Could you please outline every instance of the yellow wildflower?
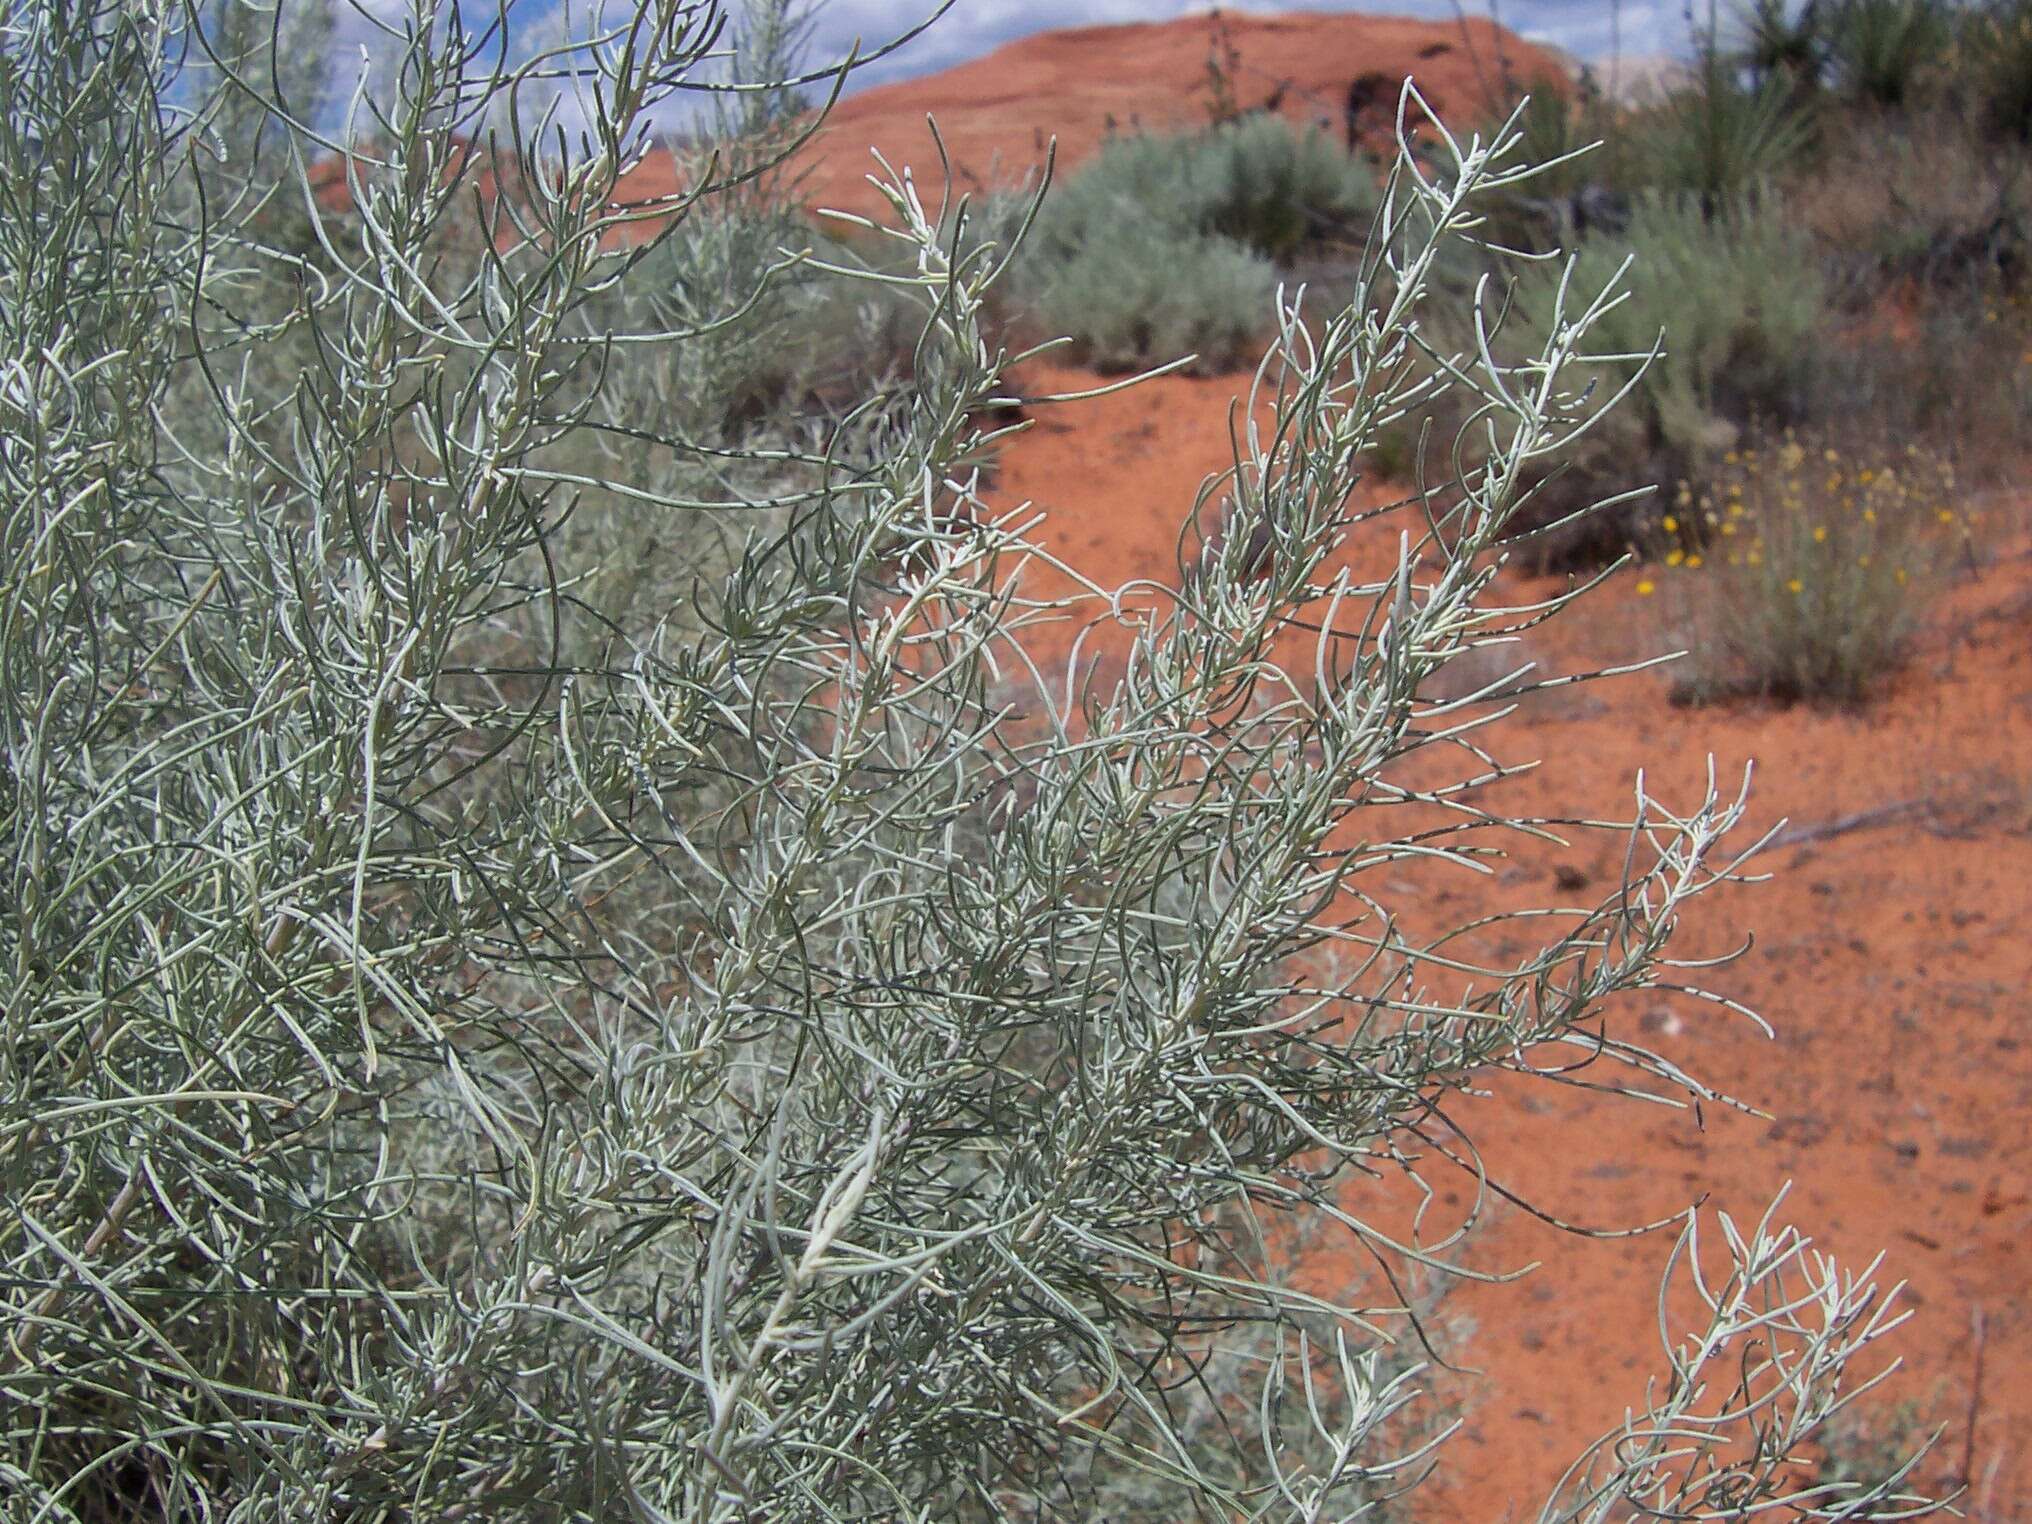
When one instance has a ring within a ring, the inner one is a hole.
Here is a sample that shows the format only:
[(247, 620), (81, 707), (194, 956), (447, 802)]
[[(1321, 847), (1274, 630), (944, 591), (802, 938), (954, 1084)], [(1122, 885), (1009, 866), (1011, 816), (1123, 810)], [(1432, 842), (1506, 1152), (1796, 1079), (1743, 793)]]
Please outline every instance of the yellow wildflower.
[(1637, 595), (1647, 597), (1653, 594), (1655, 590), (1655, 583), (1649, 579), (1643, 579), (1637, 582), (1635, 589)]
[(1795, 576), (1787, 581), (1786, 586), (1789, 591), (1796, 595), (1803, 591), (1803, 581)]
[(1815, 526), (1812, 532), (1813, 539), (1817, 544), (1826, 542), (1828, 538), (1828, 529), (1824, 526)]

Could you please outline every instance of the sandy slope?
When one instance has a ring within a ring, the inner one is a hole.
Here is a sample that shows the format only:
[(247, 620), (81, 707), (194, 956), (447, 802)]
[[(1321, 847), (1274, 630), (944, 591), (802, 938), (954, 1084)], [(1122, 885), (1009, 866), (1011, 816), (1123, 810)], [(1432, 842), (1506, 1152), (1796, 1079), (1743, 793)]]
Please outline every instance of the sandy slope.
[[(897, 168), (908, 166), (926, 206), (935, 212), (940, 195), (1013, 187), (1032, 181), (1053, 150), (1061, 174), (1091, 155), (1109, 132), (1205, 125), (1212, 97), (1208, 68), (1214, 36), (1208, 16), (1164, 22), (1078, 28), (1032, 35), (946, 72), (869, 89), (841, 102), (796, 159), (800, 193), (814, 209), (835, 209), (886, 219), (888, 207), (865, 179), (879, 168), (872, 149)], [(1450, 124), (1479, 122), (1512, 82), (1565, 81), (1571, 68), (1562, 54), (1520, 40), (1480, 17), (1441, 23), (1381, 15), (1225, 15), (1226, 36), (1241, 61), (1229, 84), (1236, 108), (1272, 110), (1343, 139), (1351, 130), (1371, 147), (1390, 143), (1398, 88), (1408, 76)], [(670, 153), (658, 148), (622, 182), (620, 200), (644, 204), (676, 194), (680, 181)]]
[[(1208, 120), (1211, 22), (1198, 15), (1167, 22), (1069, 29), (1030, 36), (952, 70), (871, 90), (841, 103), (812, 146), (812, 204), (870, 211), (874, 205), (861, 179), (874, 165), (866, 150), (877, 146), (894, 165), (910, 164), (928, 195), (936, 189), (938, 157), (926, 119), (935, 118), (960, 189), (1017, 183), (1037, 165), (1054, 139), (1061, 171), (1090, 155), (1109, 131), (1203, 125)], [(1228, 15), (1225, 34), (1242, 61), (1231, 87), (1241, 109), (1274, 106), (1292, 120), (1344, 136), (1351, 86), (1374, 99), (1357, 113), (1356, 128), (1372, 145), (1387, 142), (1401, 80), (1414, 75), (1423, 95), (1450, 124), (1477, 122), (1503, 92), (1503, 81), (1564, 80), (1569, 66), (1559, 54), (1521, 41), (1481, 18), (1442, 22), (1354, 14)]]

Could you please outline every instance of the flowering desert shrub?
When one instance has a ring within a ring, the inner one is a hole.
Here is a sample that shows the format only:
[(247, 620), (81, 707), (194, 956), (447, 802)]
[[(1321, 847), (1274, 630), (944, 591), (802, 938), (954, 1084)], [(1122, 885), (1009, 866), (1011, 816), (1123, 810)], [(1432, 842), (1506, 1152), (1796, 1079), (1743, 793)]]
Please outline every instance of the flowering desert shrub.
[(1957, 508), (1953, 468), (1913, 446), (1888, 458), (1853, 454), (1787, 437), (1772, 447), (1731, 453), (1714, 490), (1696, 500), (1687, 488), (1660, 522), (1663, 551), (1637, 584), (1644, 597), (1664, 586), (1669, 617), (1681, 620), (1689, 656), (1677, 671), (1679, 697), (1696, 702), (1734, 695), (1844, 703), (1860, 702), (1898, 665), (1952, 550), (1970, 526), (1966, 512)]

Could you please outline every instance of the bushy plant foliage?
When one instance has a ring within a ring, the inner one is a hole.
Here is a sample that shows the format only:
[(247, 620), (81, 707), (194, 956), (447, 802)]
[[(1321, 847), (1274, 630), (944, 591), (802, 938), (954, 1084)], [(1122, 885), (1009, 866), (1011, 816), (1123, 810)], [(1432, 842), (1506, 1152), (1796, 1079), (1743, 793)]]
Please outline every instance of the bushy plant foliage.
[(1286, 259), (1308, 241), (1330, 236), (1364, 238), (1378, 200), (1372, 166), (1351, 156), (1339, 141), (1315, 128), (1299, 129), (1273, 114), (1256, 114), (1208, 133), (1195, 144), (1188, 160), (1198, 205), (1193, 217), (1205, 230), (1229, 237), (1272, 259)]
[(1779, 175), (1798, 167), (1813, 145), (1813, 120), (1788, 80), (1773, 74), (1749, 84), (1711, 42), (1699, 48), (1693, 82), (1647, 107), (1627, 125), (1632, 138), (1626, 157), (1637, 185), (1670, 195), (1689, 195), (1710, 211), (1752, 194)]
[(1378, 196), (1372, 170), (1318, 131), (1299, 132), (1275, 116), (1256, 114), (1188, 135), (1137, 134), (1110, 139), (1092, 162), (1068, 177), (1045, 200), (1016, 270), (1017, 295), (1045, 331), (1070, 337), (1080, 358), (1102, 369), (1133, 369), (1197, 353), (1201, 370), (1235, 369), (1259, 349), (1277, 279), (1275, 263), (1314, 239), (1365, 234)]
[(1827, 62), (1822, 0), (1754, 0), (1737, 10), (1728, 57), (1745, 69), (1758, 86), (1774, 80), (1800, 95), (1820, 85)]
[(2023, 0), (1994, 0), (1974, 7), (1960, 17), (1953, 57), (1957, 78), (1976, 80), (1980, 93), (1980, 112), (1983, 124), (2000, 137), (2020, 143), (2032, 138), (2032, 5)]
[(1191, 134), (1131, 134), (1109, 138), (1092, 161), (1065, 179), (1046, 203), (1027, 254), (1044, 258), (1073, 251), (1141, 222), (1169, 231), (1220, 235), (1271, 258), (1287, 256), (1305, 240), (1330, 233), (1364, 235), (1379, 195), (1371, 169), (1317, 129), (1299, 130), (1275, 115), (1257, 114)]
[(1638, 590), (1659, 599), (1689, 654), (1675, 673), (1675, 696), (1694, 703), (1748, 695), (1785, 702), (1852, 704), (1865, 700), (1898, 665), (1966, 525), (1956, 510), (1953, 468), (1912, 446), (1896, 453), (1861, 453), (1788, 437), (1763, 449), (1733, 453), (1715, 493), (1695, 501), (1689, 492), (1661, 522), (1665, 543)]
[[(1517, 273), (1504, 318), (1526, 343), (1540, 343), (1556, 329), (1568, 289), (1595, 289), (1629, 274), (1629, 290), (1594, 330), (1605, 361), (1596, 379), (1606, 389), (1630, 388), (1630, 399), (1566, 453), (1561, 470), (1538, 483), (1514, 527), (1531, 532), (1519, 549), (1543, 566), (1600, 563), (1645, 542), (1659, 511), (1647, 496), (1629, 489), (1700, 472), (1731, 447), (1749, 421), (1784, 422), (1805, 406), (1809, 367), (1825, 341), (1828, 316), (1821, 268), (1807, 239), (1772, 197), (1753, 198), (1709, 209), (1690, 197), (1650, 194), (1634, 198), (1626, 225), (1579, 241), (1570, 259), (1540, 263)], [(1603, 492), (1624, 495), (1613, 508), (1583, 512)], [(1447, 403), (1457, 424), (1461, 402), (1457, 396)]]
[[(2032, 28), (2017, 25), (2017, 0), (1925, 10), (1948, 28), (1953, 47), (1911, 64), (1914, 84), (1888, 103), (1866, 98), (1846, 75), (1827, 74), (1838, 28), (1851, 22), (1897, 32), (1912, 16), (1895, 4), (1871, 21), (1827, 4), (1769, 3), (1736, 11), (1734, 24), (1695, 26), (1693, 67), (1674, 89), (1633, 105), (1536, 94), (1520, 122), (1535, 156), (1556, 155), (1598, 137), (1606, 149), (1572, 158), (1487, 211), (1486, 239), (1533, 252), (1579, 248), (1598, 278), (1626, 251), (1658, 280), (1638, 278), (1636, 302), (1610, 322), (1638, 352), (1663, 339), (1636, 405), (1607, 421), (1535, 495), (1518, 522), (1542, 529), (1519, 549), (1549, 567), (1595, 566), (1649, 540), (1659, 511), (1636, 504), (1550, 529), (1590, 502), (1646, 482), (1687, 478), (1711, 487), (1729, 441), (1774, 426), (1936, 441), (1985, 478), (2006, 470), (2026, 438), (2020, 331), (2012, 320), (2027, 269), (2024, 155), (1996, 141), (2013, 133), (2014, 74)], [(1417, 417), (1386, 430), (1371, 460), (1395, 480), (1412, 480), (1418, 468)], [(1557, 278), (1545, 275), (1518, 288), (1519, 315), (1530, 325)], [(1507, 275), (1472, 265), (1465, 282)]]
[[(1824, 284), (1812, 248), (1773, 197), (1744, 200), (1710, 214), (1688, 199), (1653, 196), (1639, 201), (1624, 232), (1588, 240), (1576, 250), (1576, 276), (1604, 280), (1626, 259), (1632, 260), (1631, 297), (1605, 318), (1601, 334), (1608, 346), (1639, 355), (1661, 343), (1661, 354), (1641, 375), (1637, 403), (1623, 421), (1648, 429), (1653, 440), (1683, 455), (1732, 443), (1733, 422), (1751, 416), (1782, 419), (1793, 412), (1825, 318)], [(1518, 310), (1529, 332), (1543, 333), (1553, 317), (1558, 278), (1549, 270), (1522, 286)]]
[(1072, 338), (1075, 356), (1101, 371), (1129, 371), (1196, 356), (1195, 369), (1206, 372), (1232, 371), (1258, 352), (1278, 278), (1274, 266), (1230, 239), (1203, 234), (1174, 232), (1131, 217), (1106, 237), (1062, 258), (1043, 257), (1026, 268), (1027, 307), (1046, 328)]
[[(671, 0), (516, 65), (454, 7), (418, 4), (384, 94), (357, 102), (349, 211), (309, 214), (314, 260), (263, 242), (260, 197), (212, 200), (202, 101), (178, 93), (197, 17), (168, 3), (18, 0), (6, 10), (0, 318), (0, 1469), (9, 1519), (1091, 1519), (1095, 1488), (1141, 1473), (1205, 1516), (1355, 1518), (1418, 1459), (1387, 1445), (1414, 1378), (1377, 1357), (1402, 1296), (1340, 1306), (1286, 1278), (1278, 1221), (1297, 1218), (1394, 1263), (1448, 1269), (1454, 1244), (1388, 1240), (1342, 1188), (1425, 1149), (1478, 1076), (1592, 1059), (1701, 1097), (1707, 1089), (1603, 1026), (1618, 994), (1680, 985), (1669, 936), (1687, 901), (1738, 875), (1743, 801), (1712, 786), (1683, 815), (1636, 791), (1626, 878), (1592, 908), (1499, 924), (1536, 944), (1518, 957), (1410, 935), (1388, 905), (1400, 864), (1475, 866), (1482, 838), (1519, 825), (1483, 807), (1472, 701), (1422, 703), (1432, 674), (1547, 612), (1503, 607), (1492, 579), (1519, 484), (1593, 422), (1572, 369), (1614, 295), (1570, 284), (1538, 346), (1427, 354), (1481, 402), (1487, 461), (1406, 523), (1395, 574), (1369, 585), (1327, 570), (1365, 440), (1431, 391), (1417, 354), (1433, 259), (1512, 178), (1510, 137), (1454, 143), (1440, 168), (1401, 164), (1347, 308), (1308, 324), (1287, 304), (1254, 387), (1278, 422), (1241, 434), (1191, 590), (1127, 631), (1124, 676), (1078, 691), (1024, 655), (1032, 620), (1112, 614), (1115, 590), (1039, 608), (1013, 578), (1041, 550), (987, 509), (968, 470), (1008, 362), (979, 326), (1007, 250), (968, 241), (894, 173), (882, 281), (920, 312), (910, 374), (809, 441), (700, 438), (616, 402), (615, 379), (651, 355), (674, 386), (710, 385), (682, 356), (716, 331), (694, 308), (618, 331), (607, 316), (653, 260), (636, 235), (721, 247), (712, 217), (754, 174), (737, 160), (651, 207), (616, 197), (656, 105), (706, 75), (724, 17)], [(1859, 1390), (1859, 1359), (1893, 1321), (1869, 1275), (1846, 1275), (1773, 1219), (1740, 1233), (1726, 1220), (1666, 1384), (1572, 1471), (1542, 1519), (1731, 1517), (1744, 1497), (1803, 1518), (1895, 1517), (1902, 1484), (1813, 1481), (1813, 1437)], [(1264, 1353), (1246, 1426), (1187, 1422), (1211, 1340), (1242, 1324)], [(669, 559), (665, 608), (583, 596), (610, 561)], [(268, 105), (264, 125), (295, 147), (277, 182), (307, 202), (311, 126)], [(609, 505), (605, 544), (570, 532), (593, 495)], [(310, 357), (280, 380), (256, 368), (270, 352)]]
[(1828, 51), (1835, 85), (1853, 98), (1877, 107), (1894, 108), (1909, 104), (1946, 56), (1953, 37), (1953, 13), (1943, 0), (1839, 0), (1827, 12)]

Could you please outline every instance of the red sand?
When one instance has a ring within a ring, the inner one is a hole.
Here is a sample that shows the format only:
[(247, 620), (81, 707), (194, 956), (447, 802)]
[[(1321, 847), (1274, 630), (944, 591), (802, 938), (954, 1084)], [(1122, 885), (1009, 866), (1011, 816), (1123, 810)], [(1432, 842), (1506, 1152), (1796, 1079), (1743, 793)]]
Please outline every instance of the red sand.
[[(1950, 593), (1911, 666), (1880, 701), (1853, 715), (1753, 707), (1675, 709), (1658, 676), (1627, 677), (1535, 702), (1491, 735), (1503, 760), (1546, 762), (1493, 796), (1515, 813), (1627, 814), (1638, 768), (1668, 804), (1692, 803), (1711, 752), (1726, 780), (1754, 758), (1753, 823), (1820, 827), (1908, 801), (1913, 811), (1767, 855), (1774, 881), (1697, 900), (1676, 949), (1714, 952), (1747, 930), (1757, 950), (1712, 982), (1774, 1021), (1775, 1043), (1740, 1019), (1685, 1006), (1623, 1013), (1640, 1035), (1704, 1080), (1773, 1112), (1775, 1123), (1708, 1107), (1703, 1131), (1688, 1114), (1539, 1084), (1510, 1083), (1461, 1111), (1500, 1180), (1555, 1216), (1604, 1228), (1637, 1225), (1681, 1210), (1698, 1196), (1753, 1222), (1783, 1181), (1795, 1181), (1787, 1213), (1822, 1246), (1858, 1268), (1881, 1247), (1919, 1316), (1895, 1342), (1911, 1365), (1891, 1393), (1958, 1427), (1942, 1449), (1946, 1471), (1958, 1468), (1970, 1395), (1972, 1310), (1987, 1320), (1986, 1375), (1974, 1447), (1977, 1518), (2018, 1519), (2032, 1504), (2032, 1469), (2016, 1462), (2014, 1437), (2032, 1417), (2032, 1323), (2021, 1308), (2032, 1207), (2032, 1147), (2021, 1119), (2032, 1092), (2032, 728), (2032, 553), (2015, 537), (2009, 554)], [(1570, 1237), (1511, 1210), (1498, 1215), (1470, 1258), (1482, 1268), (1544, 1267), (1513, 1286), (1462, 1286), (1448, 1306), (1474, 1323), (1457, 1359), (1486, 1373), (1451, 1389), (1468, 1419), (1417, 1507), (1430, 1520), (1529, 1518), (1562, 1469), (1662, 1368), (1653, 1309), (1669, 1234), (1606, 1243)], [(1006, 449), (995, 499), (1048, 509), (1042, 542), (1102, 585), (1149, 577), (1174, 584), (1177, 530), (1202, 477), (1226, 464), (1226, 410), (1243, 379), (1164, 379), (1103, 399), (1051, 409)], [(1591, 898), (1612, 882), (1620, 850), (1606, 838), (1570, 851), (1522, 850), (1493, 882), (1460, 875), (1432, 893), (1435, 916)], [(1600, 665), (1656, 644), (1651, 612), (1625, 576), (1537, 634), (1528, 654), (1554, 671)], [(1552, 885), (1558, 864), (1584, 871), (1593, 889), (1567, 895)], [(1068, 389), (1089, 378), (1061, 371), (1029, 377), (1033, 390)], [(1511, 592), (1543, 595), (1555, 585), (1518, 579)], [(1394, 520), (1368, 527), (1394, 544)]]

